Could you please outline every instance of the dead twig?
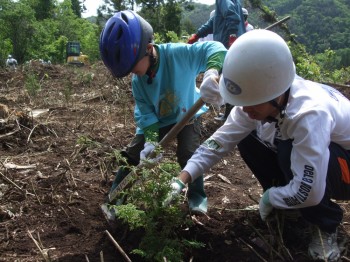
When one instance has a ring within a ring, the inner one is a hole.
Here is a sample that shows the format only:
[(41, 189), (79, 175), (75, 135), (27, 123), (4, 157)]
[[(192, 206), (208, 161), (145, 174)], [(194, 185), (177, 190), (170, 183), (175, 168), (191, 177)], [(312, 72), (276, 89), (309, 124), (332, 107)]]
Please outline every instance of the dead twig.
[(21, 130), (19, 129), (17, 129), (13, 131), (2, 135), (0, 135), (0, 139), (5, 137), (10, 136), (18, 132), (19, 131)]
[(283, 237), (283, 232), (284, 218), (282, 213), (282, 218), (281, 218), (277, 215), (281, 212), (275, 212), (275, 219), (277, 223), (277, 234), (273, 229), (276, 227), (271, 225), (271, 219), (268, 218), (266, 222), (268, 228), (271, 235), (273, 235), (274, 239), (276, 239), (278, 246), (278, 250), (282, 250), (282, 253), (286, 256), (288, 257), (288, 261), (293, 261), (293, 257), (291, 255), (289, 251), (284, 244)]
[(27, 143), (29, 143), (31, 136), (34, 131), (39, 124), (38, 124), (34, 126), (31, 130), (29, 134), (27, 139)]
[(29, 236), (33, 241), (36, 246), (39, 250), (43, 258), (46, 262), (51, 262), (51, 259), (48, 253), (50, 250), (54, 250), (56, 248), (51, 248), (45, 249), (42, 244), (40, 238), (39, 233), (38, 236), (38, 240), (35, 239), (29, 229), (28, 228), (27, 232)]
[(239, 212), (243, 211), (247, 212), (252, 211), (256, 212), (258, 210), (258, 206), (256, 206), (252, 205), (254, 206), (249, 206), (245, 208), (235, 209), (230, 209), (223, 207), (210, 206), (210, 208), (214, 208), (219, 210), (233, 212)]
[(14, 182), (8, 178), (1, 172), (0, 173), (0, 174), (5, 180), (13, 185), (22, 192), (24, 193), (24, 190)]
[(108, 231), (109, 230), (105, 230), (105, 232), (114, 245), (122, 255), (125, 259), (128, 262), (132, 262), (131, 260), (120, 246)]
[(69, 160), (65, 158), (65, 160), (67, 164), (70, 171), (69, 174), (72, 181), (75, 187), (76, 189), (77, 187), (77, 183), (76, 185), (75, 179), (73, 175), (73, 170), (71, 169), (71, 165), (69, 161), (67, 161)]
[(266, 245), (270, 248), (270, 250), (278, 256), (283, 261), (285, 260), (281, 254), (280, 255), (276, 249), (275, 251), (275, 249), (262, 235), (252, 224), (248, 219), (248, 223), (250, 227), (254, 230), (259, 237), (264, 243)]
[(242, 242), (244, 244), (254, 253), (258, 256), (258, 259), (259, 257), (262, 261), (266, 262), (268, 261), (264, 259), (254, 248), (241, 238), (239, 236), (238, 240)]
[(32, 179), (30, 180), (32, 187), (33, 191), (40, 205), (42, 205), (42, 204), (35, 190)]

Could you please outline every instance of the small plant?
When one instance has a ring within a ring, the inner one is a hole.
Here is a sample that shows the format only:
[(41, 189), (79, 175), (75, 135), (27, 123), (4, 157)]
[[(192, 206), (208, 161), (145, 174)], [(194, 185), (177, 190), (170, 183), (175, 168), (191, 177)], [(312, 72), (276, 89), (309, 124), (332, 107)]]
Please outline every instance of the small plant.
[(63, 92), (65, 99), (66, 103), (68, 104), (71, 99), (73, 92), (73, 90), (71, 82), (66, 81), (68, 82), (65, 83), (65, 87), (63, 91)]
[(164, 162), (150, 169), (145, 167), (138, 171), (138, 181), (129, 189), (124, 192), (128, 203), (124, 205), (113, 205), (112, 207), (115, 211), (117, 217), (129, 226), (131, 230), (139, 229), (143, 229), (144, 234), (138, 248), (133, 250), (133, 253), (141, 256), (147, 261), (164, 261), (165, 258), (168, 261), (183, 261), (184, 253), (190, 249), (203, 247), (203, 244), (193, 240), (189, 240), (182, 238), (180, 233), (182, 229), (192, 224), (192, 221), (181, 211), (179, 203), (180, 199), (175, 199), (173, 205), (165, 206), (163, 204), (171, 191), (171, 182), (175, 174), (179, 173), (180, 169), (179, 164), (172, 162)]
[(80, 136), (77, 140), (77, 144), (83, 147), (88, 148), (92, 148), (101, 147), (101, 144), (95, 141), (94, 141), (87, 136), (81, 135), (83, 136)]
[(166, 34), (166, 39), (168, 42), (172, 42), (175, 43), (179, 42), (179, 37), (177, 35), (174, 31), (168, 31)]
[(36, 76), (34, 73), (29, 73), (26, 77), (25, 83), (25, 87), (30, 97), (35, 97), (37, 94), (41, 89), (41, 85)]
[(92, 82), (94, 78), (94, 74), (89, 72), (87, 73), (81, 72), (79, 75), (80, 83), (84, 86), (91, 86)]

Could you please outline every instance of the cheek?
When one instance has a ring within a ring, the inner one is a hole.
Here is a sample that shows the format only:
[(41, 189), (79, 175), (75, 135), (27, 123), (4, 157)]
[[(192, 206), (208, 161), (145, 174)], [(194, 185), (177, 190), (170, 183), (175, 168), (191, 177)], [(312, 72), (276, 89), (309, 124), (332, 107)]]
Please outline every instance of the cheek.
[(132, 71), (132, 73), (133, 73), (140, 76), (145, 75), (147, 71), (147, 61), (145, 60), (146, 56), (145, 58), (141, 59), (134, 67)]
[(254, 106), (243, 107), (243, 111), (249, 114), (253, 114), (257, 116), (259, 116), (266, 117), (270, 115), (272, 110), (268, 104), (263, 104)]

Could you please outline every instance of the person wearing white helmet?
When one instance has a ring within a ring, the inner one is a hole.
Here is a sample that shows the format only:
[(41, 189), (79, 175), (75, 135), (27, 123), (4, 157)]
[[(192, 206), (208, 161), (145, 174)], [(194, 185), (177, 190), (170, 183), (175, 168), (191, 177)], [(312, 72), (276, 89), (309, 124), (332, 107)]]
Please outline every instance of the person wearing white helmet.
[(13, 55), (8, 55), (8, 57), (6, 61), (6, 67), (7, 67), (11, 70), (16, 70), (16, 68), (17, 64), (18, 64), (16, 59), (11, 56)]
[(291, 53), (285, 41), (277, 34), (268, 30), (256, 29), (241, 36), (230, 48), (225, 58), (220, 84), (220, 92), (227, 102), (235, 105), (225, 123), (198, 148), (179, 175), (174, 187), (173, 195), (180, 194), (185, 184), (201, 176), (222, 158), (237, 147), (243, 159), (262, 186), (264, 192), (259, 204), (260, 217), (265, 221), (275, 209), (297, 209), (303, 218), (311, 224), (312, 239), (308, 251), (313, 260), (336, 261), (341, 257), (337, 242), (337, 228), (343, 220), (343, 210), (331, 199), (342, 200), (350, 200), (350, 101), (339, 92), (329, 86), (306, 80), (297, 75)]
[(244, 22), (246, 30), (246, 32), (250, 31), (254, 29), (254, 26), (249, 23), (248, 20), (249, 13), (247, 9), (246, 8), (242, 8), (243, 15), (244, 17), (244, 21), (246, 22)]

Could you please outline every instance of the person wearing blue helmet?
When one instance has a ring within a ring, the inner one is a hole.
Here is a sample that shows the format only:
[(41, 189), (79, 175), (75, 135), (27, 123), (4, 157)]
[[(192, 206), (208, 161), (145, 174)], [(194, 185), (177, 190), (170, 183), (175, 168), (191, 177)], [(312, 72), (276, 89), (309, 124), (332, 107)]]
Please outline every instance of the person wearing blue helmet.
[[(134, 118), (137, 125), (135, 137), (122, 153), (129, 165), (138, 165), (140, 161), (160, 161), (160, 154), (154, 159), (147, 159), (156, 147), (158, 143), (194, 104), (201, 97), (204, 102), (220, 106), (224, 103), (219, 91), (218, 78), (227, 50), (220, 42), (202, 42), (191, 45), (184, 43), (170, 43), (157, 45), (153, 43), (153, 30), (150, 24), (134, 11), (126, 10), (118, 12), (108, 20), (101, 34), (100, 41), (100, 53), (105, 65), (115, 77), (124, 77), (132, 73), (132, 91), (135, 102)], [(193, 153), (200, 146), (200, 115), (207, 111), (207, 107), (203, 106), (186, 126), (177, 135), (177, 147), (176, 154), (179, 165), (183, 168)], [(207, 197), (204, 190), (203, 176), (189, 184), (188, 197), (189, 208), (192, 213), (207, 213)], [(130, 171), (128, 168), (122, 167), (116, 172), (111, 191), (123, 180)], [(196, 86), (196, 78), (199, 73), (204, 73), (203, 80), (199, 90)]]

